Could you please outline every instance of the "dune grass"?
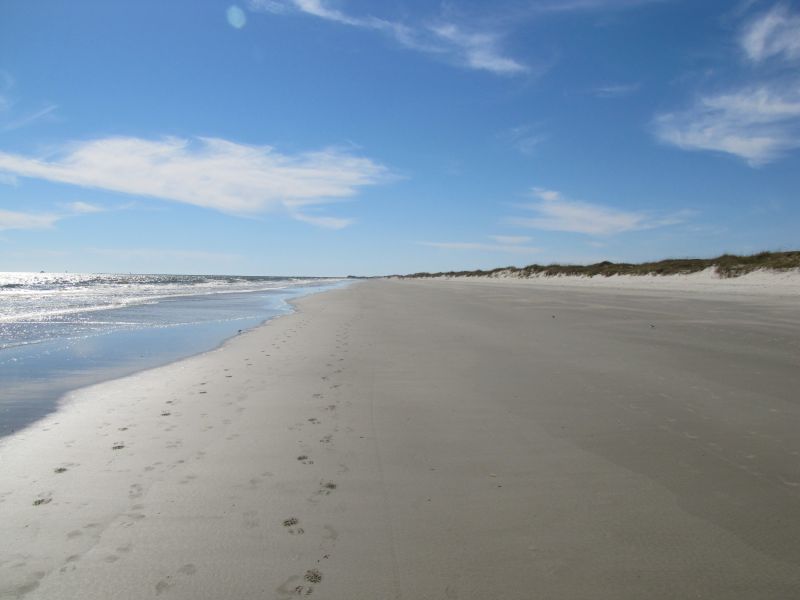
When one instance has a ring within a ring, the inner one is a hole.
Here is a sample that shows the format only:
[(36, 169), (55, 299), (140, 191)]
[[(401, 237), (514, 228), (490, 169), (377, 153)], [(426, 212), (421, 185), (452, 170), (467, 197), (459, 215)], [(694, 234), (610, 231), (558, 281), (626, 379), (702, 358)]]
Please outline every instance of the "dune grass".
[(720, 277), (727, 278), (737, 277), (756, 270), (783, 271), (800, 268), (800, 251), (788, 251), (784, 252), (762, 252), (751, 255), (735, 255), (727, 254), (714, 258), (705, 259), (699, 258), (667, 259), (655, 262), (633, 263), (615, 263), (608, 261), (587, 265), (564, 265), (560, 264), (542, 265), (534, 264), (523, 267), (502, 267), (490, 270), (458, 271), (431, 273), (423, 272), (398, 277), (405, 278), (455, 277), (495, 277), (502, 273), (512, 277), (524, 278), (537, 275), (552, 276), (564, 275), (581, 276), (643, 275), (670, 275), (695, 273), (711, 267), (715, 268)]

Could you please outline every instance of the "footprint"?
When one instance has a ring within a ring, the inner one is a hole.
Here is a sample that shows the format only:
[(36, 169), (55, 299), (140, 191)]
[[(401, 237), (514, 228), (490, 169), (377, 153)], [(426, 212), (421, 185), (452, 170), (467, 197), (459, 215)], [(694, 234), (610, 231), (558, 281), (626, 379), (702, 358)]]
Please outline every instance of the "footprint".
[(136, 483), (130, 485), (129, 490), (129, 494), (128, 492), (129, 499), (137, 499), (142, 497), (143, 493), (143, 485)]
[(287, 529), (290, 534), (295, 535), (301, 535), (305, 532), (303, 528), (296, 526), (299, 524), (299, 520), (294, 517), (290, 517), (292, 518), (285, 519), (282, 524)]
[(303, 578), (310, 583), (317, 583), (321, 582), (322, 578), (322, 574), (316, 569), (310, 569), (312, 570), (307, 570)]
[(337, 484), (329, 481), (330, 482), (321, 482), (320, 486), (321, 486), (317, 493), (319, 495), (327, 496), (331, 494), (335, 490), (337, 489)]

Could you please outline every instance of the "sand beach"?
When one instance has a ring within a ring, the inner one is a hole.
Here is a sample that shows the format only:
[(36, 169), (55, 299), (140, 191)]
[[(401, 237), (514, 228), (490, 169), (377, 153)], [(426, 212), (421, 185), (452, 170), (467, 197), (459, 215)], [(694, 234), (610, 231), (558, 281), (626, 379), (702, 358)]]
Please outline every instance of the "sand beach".
[(0, 598), (51, 599), (238, 598), (410, 599), (554, 599), (794, 598), (800, 589), (800, 309), (793, 293), (729, 293), (723, 289), (540, 286), (502, 281), (374, 280), (294, 300), (297, 311), (237, 336), (215, 351), (70, 393), (57, 412), (0, 442)]

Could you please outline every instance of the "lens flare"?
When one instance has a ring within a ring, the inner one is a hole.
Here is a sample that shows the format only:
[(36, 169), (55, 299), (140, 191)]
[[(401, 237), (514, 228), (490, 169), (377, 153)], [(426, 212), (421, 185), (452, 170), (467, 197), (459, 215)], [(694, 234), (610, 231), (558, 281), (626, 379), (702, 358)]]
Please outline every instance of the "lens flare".
[(242, 9), (235, 5), (228, 6), (226, 13), (227, 21), (233, 28), (240, 29), (245, 26), (247, 20), (246, 15)]

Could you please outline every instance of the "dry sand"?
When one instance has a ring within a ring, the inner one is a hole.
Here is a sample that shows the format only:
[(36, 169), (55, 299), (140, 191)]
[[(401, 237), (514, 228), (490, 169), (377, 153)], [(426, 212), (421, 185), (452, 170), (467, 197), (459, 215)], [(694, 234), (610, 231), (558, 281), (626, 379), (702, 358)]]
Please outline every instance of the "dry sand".
[(329, 599), (549, 599), (800, 598), (800, 311), (795, 298), (544, 288), (490, 282), (374, 281), (301, 299), (298, 312), (236, 337), (217, 351), (74, 393), (58, 412), (0, 444), (0, 594), (1, 598), (94, 599), (234, 599), (311, 597)]

